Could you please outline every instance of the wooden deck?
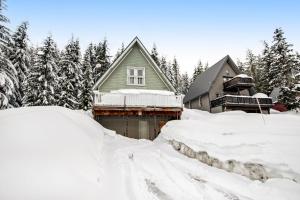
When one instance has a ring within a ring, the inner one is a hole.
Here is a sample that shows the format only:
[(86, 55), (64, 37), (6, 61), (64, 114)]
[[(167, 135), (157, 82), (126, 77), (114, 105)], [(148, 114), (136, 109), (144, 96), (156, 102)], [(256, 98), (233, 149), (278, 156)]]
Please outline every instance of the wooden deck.
[(245, 89), (250, 89), (248, 88), (254, 87), (255, 84), (254, 83), (252, 78), (248, 77), (235, 77), (231, 79), (227, 81), (226, 81), (223, 83), (224, 91), (234, 91), (234, 92)]
[(271, 98), (257, 98), (249, 96), (228, 95), (226, 95), (224, 96), (223, 96), (211, 101), (211, 106), (212, 108), (216, 107), (221, 106), (228, 108), (233, 108), (243, 110), (256, 110), (260, 107), (263, 109), (269, 109), (273, 106)]
[(183, 109), (182, 108), (174, 107), (121, 107), (101, 106), (93, 106), (93, 115), (96, 116), (168, 116), (179, 120)]

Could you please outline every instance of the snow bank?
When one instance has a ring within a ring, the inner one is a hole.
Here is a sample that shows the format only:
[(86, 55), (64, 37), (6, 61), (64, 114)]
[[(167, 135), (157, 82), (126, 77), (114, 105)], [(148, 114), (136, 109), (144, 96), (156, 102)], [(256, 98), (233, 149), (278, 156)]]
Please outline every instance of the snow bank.
[(257, 93), (255, 94), (251, 97), (260, 98), (269, 98), (268, 95), (267, 95), (263, 93)]
[(103, 135), (102, 126), (89, 117), (84, 114), (64, 108), (56, 107), (31, 107), (27, 108), (9, 109), (0, 112), (0, 199), (75, 199), (100, 199), (99, 185), (103, 173), (101, 165), (101, 154)]
[(137, 89), (121, 89), (119, 90), (113, 90), (109, 93), (124, 94), (151, 94), (168, 95), (174, 95), (174, 92), (163, 90), (153, 90)]
[(268, 173), (277, 177), (281, 176), (290, 179), (300, 181), (300, 117), (286, 114), (266, 115), (263, 116), (264, 120), (260, 114), (249, 114), (238, 111), (234, 112), (228, 112), (216, 114), (212, 114), (202, 111), (185, 109), (183, 113), (181, 121), (171, 121), (164, 126), (159, 137), (169, 140), (174, 140), (183, 143), (195, 151), (205, 151), (211, 156), (218, 159), (223, 162), (230, 160), (235, 160), (244, 163), (254, 163), (261, 164), (269, 170)]
[(245, 74), (238, 74), (240, 75), (236, 75), (235, 77), (248, 78), (253, 78)]

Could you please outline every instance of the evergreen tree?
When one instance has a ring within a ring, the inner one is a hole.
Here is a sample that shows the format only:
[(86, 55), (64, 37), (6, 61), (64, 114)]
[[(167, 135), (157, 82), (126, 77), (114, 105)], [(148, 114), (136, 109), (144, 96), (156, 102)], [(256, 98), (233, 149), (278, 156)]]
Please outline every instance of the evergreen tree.
[(177, 61), (175, 57), (173, 60), (171, 71), (172, 72), (171, 77), (171, 83), (172, 83), (174, 88), (175, 88), (178, 93), (180, 89), (179, 90), (180, 84), (180, 79), (179, 66)]
[(186, 95), (190, 86), (190, 80), (187, 73), (185, 72), (181, 77), (181, 89), (180, 93)]
[(160, 68), (164, 75), (165, 75), (169, 78), (167, 74), (168, 67), (167, 64), (166, 58), (163, 56), (162, 55), (160, 62)]
[(82, 73), (81, 56), (79, 42), (78, 40), (74, 41), (73, 37), (69, 43), (66, 47), (64, 53), (63, 51), (62, 59), (60, 63), (60, 73), (59, 71), (60, 80), (61, 91), (60, 98), (60, 105), (69, 108), (74, 109), (78, 109), (80, 106), (80, 101), (81, 93), (83, 89), (82, 82), (83, 80)]
[(20, 87), (16, 88), (17, 102), (20, 105), (22, 105), (22, 99), (24, 95), (24, 82), (28, 74), (28, 69), (30, 65), (30, 58), (28, 46), (28, 37), (27, 30), (28, 24), (27, 22), (23, 22), (17, 29), (15, 33), (13, 34), (11, 48), (12, 50), (10, 54), (10, 59), (15, 68), (17, 72), (17, 75), (19, 86)]
[(254, 82), (256, 91), (258, 92), (262, 92), (262, 82), (261, 84), (262, 69), (260, 66), (261, 61), (261, 57), (258, 55), (259, 56), (254, 55), (252, 51), (250, 50), (248, 50), (246, 56), (246, 62), (244, 63), (245, 67), (245, 71), (244, 72), (248, 75), (252, 77)]
[(83, 69), (82, 67), (83, 73), (83, 89), (81, 95), (81, 97), (80, 108), (86, 110), (90, 109), (92, 105), (93, 96), (92, 91), (93, 84), (92, 71), (92, 65), (94, 64), (95, 60), (93, 60), (94, 53), (94, 49), (92, 44), (90, 44), (84, 55), (83, 64)]
[(4, 9), (6, 5), (4, 0), (0, 0), (0, 109), (4, 109), (6, 108), (18, 106), (16, 99), (16, 88), (18, 88), (18, 85), (17, 72), (15, 68), (9, 59), (8, 60), (7, 54), (9, 51), (8, 43), (9, 44), (11, 40), (10, 30), (7, 27), (7, 23), (10, 21), (3, 14)]
[(261, 60), (261, 61), (259, 64), (262, 74), (261, 76), (260, 83), (261, 92), (266, 93), (264, 94), (270, 95), (274, 87), (270, 85), (271, 79), (273, 78), (270, 73), (271, 61), (272, 63), (273, 56), (271, 53), (270, 48), (267, 42), (264, 42), (264, 49), (262, 53)]
[(102, 43), (101, 41), (95, 48), (96, 62), (97, 63), (93, 70), (93, 79), (95, 83), (108, 69), (110, 64), (110, 58), (109, 53), (108, 44), (106, 39), (104, 39)]
[(251, 50), (247, 50), (246, 56), (245, 69), (246, 74), (250, 76), (254, 79), (254, 82), (256, 82), (257, 76), (257, 67), (258, 59), (256, 55), (255, 56)]
[(55, 60), (56, 52), (56, 45), (51, 36), (48, 36), (45, 40), (43, 46), (39, 50), (37, 54), (37, 59), (35, 65), (31, 67), (29, 75), (25, 82), (25, 86), (24, 95), (23, 101), (25, 105), (30, 106), (53, 105), (57, 105), (57, 92), (59, 87), (59, 83), (57, 74), (58, 68), (57, 64)]
[(202, 73), (203, 71), (204, 73), (204, 67), (201, 61), (200, 60), (198, 64), (194, 69), (193, 76), (192, 79), (192, 83), (196, 78), (196, 77)]
[(295, 94), (295, 80), (293, 76), (293, 72), (297, 70), (299, 63), (297, 59), (297, 55), (293, 52), (292, 45), (287, 42), (282, 29), (276, 29), (274, 33), (272, 45), (270, 49), (273, 57), (270, 67), (270, 78), (271, 76), (270, 84), (274, 87), (279, 87), (282, 95), (279, 96), (279, 102), (281, 102), (288, 106), (289, 109), (293, 108), (298, 105), (297, 101)]
[(172, 81), (173, 79), (173, 75), (172, 66), (171, 62), (168, 61), (166, 67), (166, 75), (169, 81)]
[(115, 56), (114, 61), (123, 53), (125, 49), (124, 44), (123, 42), (120, 49), (119, 48)]
[(155, 44), (153, 44), (153, 47), (151, 51), (151, 56), (155, 63), (159, 66), (160, 66), (160, 64), (158, 56), (157, 48)]
[(245, 73), (245, 68), (244, 70), (245, 67), (243, 62), (241, 62), (238, 58), (236, 63), (237, 67), (241, 73)]
[(297, 88), (295, 86), (292, 86), (288, 87), (282, 87), (280, 90), (280, 94), (277, 100), (285, 105), (286, 105), (288, 110), (299, 108), (300, 104), (300, 100), (297, 97)]

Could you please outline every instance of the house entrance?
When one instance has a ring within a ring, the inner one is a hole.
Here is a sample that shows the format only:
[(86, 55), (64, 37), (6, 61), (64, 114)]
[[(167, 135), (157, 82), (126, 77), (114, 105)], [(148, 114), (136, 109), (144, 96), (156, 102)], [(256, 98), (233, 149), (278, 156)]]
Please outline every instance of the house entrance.
[(139, 120), (139, 139), (149, 139), (149, 124), (147, 120)]

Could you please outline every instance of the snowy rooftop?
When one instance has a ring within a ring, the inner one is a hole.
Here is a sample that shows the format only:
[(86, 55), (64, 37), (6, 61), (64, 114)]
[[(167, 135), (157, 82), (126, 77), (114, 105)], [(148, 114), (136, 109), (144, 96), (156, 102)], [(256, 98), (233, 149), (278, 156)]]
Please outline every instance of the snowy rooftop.
[(120, 90), (115, 90), (108, 93), (103, 93), (96, 91), (94, 91), (95, 96), (94, 101), (94, 106), (111, 106), (140, 107), (178, 107), (180, 108), (184, 105), (182, 104), (183, 96), (181, 95), (175, 95), (174, 92), (159, 90), (152, 90), (132, 89), (124, 89)]

